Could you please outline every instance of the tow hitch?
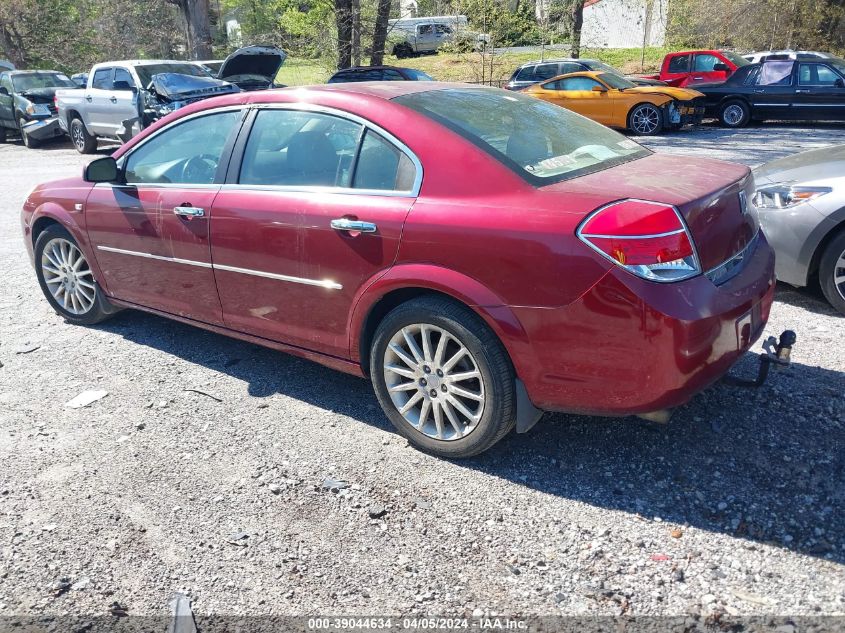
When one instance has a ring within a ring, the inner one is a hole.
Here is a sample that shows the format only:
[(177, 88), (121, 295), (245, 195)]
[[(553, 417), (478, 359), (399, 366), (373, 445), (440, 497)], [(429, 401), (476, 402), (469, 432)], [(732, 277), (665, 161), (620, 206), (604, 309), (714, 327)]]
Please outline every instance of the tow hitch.
[(728, 374), (721, 379), (727, 384), (742, 387), (757, 388), (763, 385), (767, 378), (770, 366), (774, 365), (776, 369), (782, 369), (790, 365), (791, 350), (796, 341), (796, 333), (791, 330), (785, 330), (776, 342), (775, 337), (769, 337), (763, 344), (764, 351), (759, 357), (758, 376), (753, 380), (744, 379)]

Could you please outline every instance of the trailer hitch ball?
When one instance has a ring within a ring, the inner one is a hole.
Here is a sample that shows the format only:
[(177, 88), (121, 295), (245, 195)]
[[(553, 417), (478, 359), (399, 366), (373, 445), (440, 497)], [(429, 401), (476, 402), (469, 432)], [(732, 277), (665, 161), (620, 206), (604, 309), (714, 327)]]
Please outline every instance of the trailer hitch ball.
[(790, 363), (791, 350), (797, 339), (795, 332), (791, 330), (786, 330), (780, 335), (776, 350), (776, 355), (779, 362), (778, 366), (782, 367)]

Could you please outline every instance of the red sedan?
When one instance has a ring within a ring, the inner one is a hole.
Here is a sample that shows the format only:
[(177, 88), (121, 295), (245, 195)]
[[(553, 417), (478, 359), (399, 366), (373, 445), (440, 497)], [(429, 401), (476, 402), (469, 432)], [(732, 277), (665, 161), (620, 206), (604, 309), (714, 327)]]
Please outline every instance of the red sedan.
[(202, 101), (164, 118), (110, 156), (91, 162), (83, 177), (40, 185), (27, 197), (22, 218), (25, 240), (47, 301), (71, 324), (94, 324), (121, 308), (140, 309), (301, 356), (343, 371), (370, 377), (384, 411), (399, 431), (419, 448), (447, 457), (471, 456), (487, 449), (513, 429), (527, 431), (545, 409), (608, 416), (660, 413), (683, 403), (721, 377), (758, 337), (767, 319), (774, 293), (773, 254), (746, 204), (754, 187), (747, 168), (712, 160), (656, 155), (617, 133), (559, 107), (532, 98), (495, 89), (425, 82), (352, 84), (240, 94)]

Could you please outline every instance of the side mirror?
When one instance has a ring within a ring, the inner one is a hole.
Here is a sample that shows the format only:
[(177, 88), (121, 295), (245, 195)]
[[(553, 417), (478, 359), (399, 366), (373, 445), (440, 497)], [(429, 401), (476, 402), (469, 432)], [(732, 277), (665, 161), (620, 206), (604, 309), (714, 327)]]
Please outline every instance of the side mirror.
[(729, 72), (731, 71), (730, 67), (726, 64), (722, 63), (715, 63), (713, 69), (715, 71)]
[(113, 183), (118, 181), (119, 177), (119, 170), (116, 162), (114, 158), (110, 156), (97, 159), (88, 164), (85, 168), (83, 178), (86, 182), (97, 183)]
[(602, 93), (607, 92), (607, 88), (603, 87), (605, 86), (594, 85), (591, 89), (593, 93), (594, 92)]
[(135, 92), (137, 89), (128, 82), (124, 80), (113, 81), (113, 91), (130, 91)]
[(839, 88), (845, 88), (845, 81), (841, 78), (837, 78), (834, 83), (834, 87)]
[(0, 95), (9, 96), (9, 92), (7, 88), (5, 87), (0, 87)]

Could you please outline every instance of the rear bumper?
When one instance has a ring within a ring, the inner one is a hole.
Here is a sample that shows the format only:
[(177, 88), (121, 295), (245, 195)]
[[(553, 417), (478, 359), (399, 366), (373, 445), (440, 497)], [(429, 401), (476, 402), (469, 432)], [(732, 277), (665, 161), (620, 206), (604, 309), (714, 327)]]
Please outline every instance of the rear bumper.
[(774, 293), (774, 254), (763, 236), (741, 272), (718, 287), (703, 275), (680, 283), (660, 284), (644, 281), (619, 269), (612, 269), (584, 295), (568, 306), (553, 309), (512, 308), (531, 341), (523, 348), (532, 357), (515, 359), (532, 402), (541, 409), (610, 416), (636, 414), (679, 406), (723, 376), (760, 336), (769, 315)]

